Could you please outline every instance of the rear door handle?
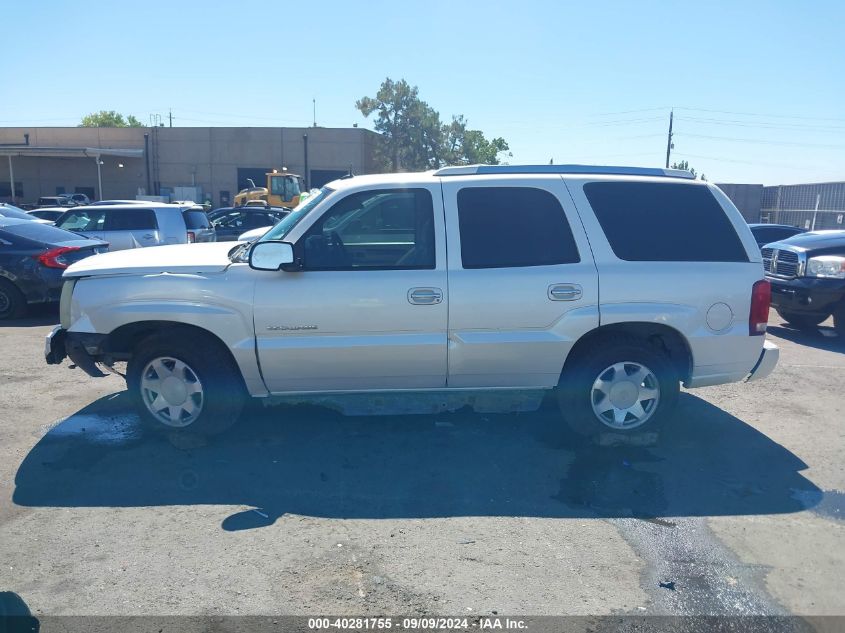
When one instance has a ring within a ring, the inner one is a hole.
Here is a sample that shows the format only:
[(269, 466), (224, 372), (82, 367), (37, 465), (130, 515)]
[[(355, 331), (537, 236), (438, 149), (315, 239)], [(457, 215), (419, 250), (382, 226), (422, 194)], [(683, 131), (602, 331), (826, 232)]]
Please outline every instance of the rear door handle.
[(548, 298), (553, 301), (572, 301), (580, 299), (583, 294), (583, 288), (578, 284), (554, 284), (548, 287)]
[(441, 303), (443, 298), (443, 291), (439, 288), (426, 287), (428, 288), (413, 288), (409, 290), (407, 296), (409, 303), (417, 305), (432, 305)]
[(146, 234), (142, 236), (144, 237), (142, 238), (146, 239), (151, 240), (149, 239), (154, 239), (154, 235), (152, 234)]

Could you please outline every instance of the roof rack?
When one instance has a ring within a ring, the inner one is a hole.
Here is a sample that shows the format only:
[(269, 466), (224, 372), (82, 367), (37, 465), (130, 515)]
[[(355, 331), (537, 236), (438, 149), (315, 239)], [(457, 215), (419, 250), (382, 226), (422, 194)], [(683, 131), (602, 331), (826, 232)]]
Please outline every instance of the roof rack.
[(495, 174), (579, 174), (652, 176), (691, 179), (696, 177), (690, 172), (684, 170), (657, 168), (614, 166), (567, 165), (469, 165), (442, 168), (434, 172), (434, 176), (449, 176)]

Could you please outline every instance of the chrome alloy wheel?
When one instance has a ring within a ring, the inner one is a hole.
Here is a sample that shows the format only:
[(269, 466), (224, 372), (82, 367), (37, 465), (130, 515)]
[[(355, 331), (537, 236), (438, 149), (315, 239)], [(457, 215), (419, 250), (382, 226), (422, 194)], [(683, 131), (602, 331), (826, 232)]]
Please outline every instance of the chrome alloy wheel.
[(204, 402), (203, 386), (194, 370), (181, 360), (168, 357), (159, 357), (150, 361), (142, 371), (140, 389), (143, 401), (149, 412), (159, 421), (168, 427), (181, 428), (186, 427), (193, 423), (201, 413)]
[(640, 363), (629, 361), (615, 363), (602, 371), (592, 385), (590, 396), (593, 412), (603, 424), (615, 430), (628, 430), (638, 427), (650, 419), (658, 407), (660, 392), (658, 380), (652, 371)]

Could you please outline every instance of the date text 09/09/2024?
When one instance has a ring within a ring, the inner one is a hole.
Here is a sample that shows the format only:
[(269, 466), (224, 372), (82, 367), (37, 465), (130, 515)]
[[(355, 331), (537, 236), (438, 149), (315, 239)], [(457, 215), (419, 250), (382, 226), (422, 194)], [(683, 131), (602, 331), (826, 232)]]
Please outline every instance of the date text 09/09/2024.
[(335, 618), (308, 618), (308, 628), (312, 630), (388, 630), (392, 629), (407, 630), (466, 630), (470, 628), (476, 628), (482, 630), (495, 630), (499, 629), (516, 630), (526, 630), (526, 624), (524, 620), (501, 617), (484, 617), (471, 619), (464, 617), (410, 617), (406, 618), (376, 617), (339, 617)]

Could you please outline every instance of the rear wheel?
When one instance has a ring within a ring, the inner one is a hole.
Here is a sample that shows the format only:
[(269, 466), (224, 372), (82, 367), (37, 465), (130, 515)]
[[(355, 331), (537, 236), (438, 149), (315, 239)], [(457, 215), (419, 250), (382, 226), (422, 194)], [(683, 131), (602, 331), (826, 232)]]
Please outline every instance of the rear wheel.
[(147, 427), (153, 430), (208, 435), (219, 434), (237, 421), (247, 396), (240, 374), (232, 359), (220, 343), (190, 334), (181, 335), (154, 335), (140, 342), (127, 367), (127, 385), (139, 412)]
[(27, 309), (27, 305), (25, 297), (15, 285), (4, 279), (0, 279), (0, 320), (15, 319), (25, 316)]
[(581, 435), (594, 437), (606, 433), (631, 437), (659, 431), (673, 411), (679, 394), (679, 376), (669, 357), (661, 350), (640, 339), (620, 335), (599, 340), (587, 350), (583, 350), (574, 358), (568, 361), (557, 389), (559, 405), (564, 418), (575, 432)]
[(827, 319), (830, 315), (824, 314), (804, 314), (778, 310), (777, 313), (786, 321), (790, 324), (799, 329), (814, 329), (821, 323)]

